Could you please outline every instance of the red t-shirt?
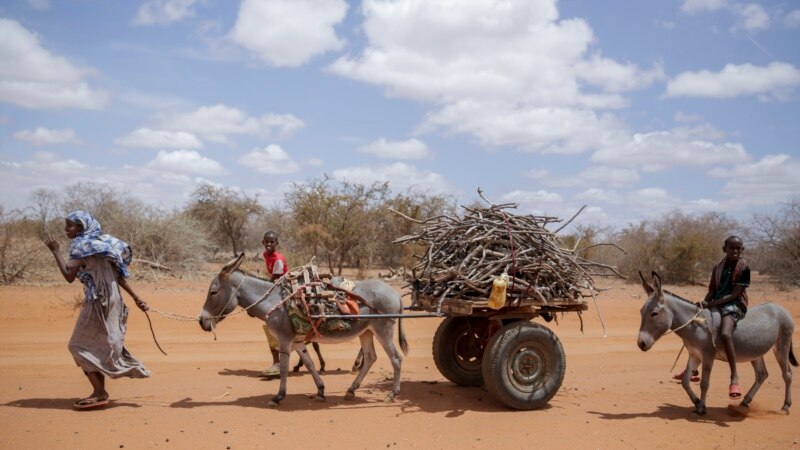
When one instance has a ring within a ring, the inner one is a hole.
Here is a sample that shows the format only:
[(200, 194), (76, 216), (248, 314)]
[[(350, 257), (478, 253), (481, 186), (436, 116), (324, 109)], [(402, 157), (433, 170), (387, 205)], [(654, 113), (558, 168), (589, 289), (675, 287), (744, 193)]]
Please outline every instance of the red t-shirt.
[(288, 265), (286, 260), (283, 255), (278, 252), (279, 251), (275, 251), (270, 255), (265, 251), (263, 254), (265, 261), (268, 274), (273, 275), (277, 278), (283, 275), (288, 272)]

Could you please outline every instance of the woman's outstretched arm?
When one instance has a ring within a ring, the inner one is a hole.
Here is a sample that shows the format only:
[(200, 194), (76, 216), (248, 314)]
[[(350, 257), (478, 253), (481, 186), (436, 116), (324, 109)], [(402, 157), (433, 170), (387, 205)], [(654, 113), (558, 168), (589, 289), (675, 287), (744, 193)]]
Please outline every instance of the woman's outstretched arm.
[(49, 236), (43, 241), (51, 251), (56, 261), (56, 263), (61, 273), (67, 282), (71, 283), (75, 280), (78, 271), (78, 267), (67, 267), (60, 253), (60, 243), (51, 236)]

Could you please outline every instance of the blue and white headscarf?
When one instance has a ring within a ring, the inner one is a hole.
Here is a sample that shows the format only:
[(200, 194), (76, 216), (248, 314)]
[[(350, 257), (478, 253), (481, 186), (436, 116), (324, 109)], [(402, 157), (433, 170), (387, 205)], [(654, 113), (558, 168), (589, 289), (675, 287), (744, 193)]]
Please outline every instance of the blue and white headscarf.
[(75, 211), (68, 214), (66, 219), (82, 226), (83, 230), (72, 241), (69, 252), (70, 259), (80, 259), (92, 255), (102, 255), (112, 260), (121, 276), (127, 278), (129, 274), (127, 268), (132, 258), (132, 250), (127, 243), (113, 236), (106, 234), (101, 234), (101, 224), (90, 214), (83, 211)]

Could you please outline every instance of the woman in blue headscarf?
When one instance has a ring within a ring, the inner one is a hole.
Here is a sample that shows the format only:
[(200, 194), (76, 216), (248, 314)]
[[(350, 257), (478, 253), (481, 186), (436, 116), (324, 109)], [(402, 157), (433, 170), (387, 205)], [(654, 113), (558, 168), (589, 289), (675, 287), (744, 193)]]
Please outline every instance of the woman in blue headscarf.
[(72, 240), (69, 251), (69, 260), (65, 262), (61, 256), (59, 243), (50, 236), (44, 242), (52, 252), (59, 268), (66, 281), (71, 283), (77, 278), (83, 283), (85, 298), (68, 346), (76, 363), (85, 373), (93, 388), (93, 394), (74, 403), (76, 409), (94, 408), (108, 404), (108, 393), (105, 388), (105, 377), (116, 378), (123, 377), (142, 378), (150, 376), (150, 371), (124, 347), (124, 341), (128, 311), (122, 299), (120, 287), (129, 293), (141, 310), (147, 310), (147, 306), (132, 289), (126, 280), (128, 276), (127, 267), (133, 257), (129, 244), (107, 234), (102, 234), (100, 224), (91, 214), (81, 211), (74, 211), (65, 218), (65, 233)]

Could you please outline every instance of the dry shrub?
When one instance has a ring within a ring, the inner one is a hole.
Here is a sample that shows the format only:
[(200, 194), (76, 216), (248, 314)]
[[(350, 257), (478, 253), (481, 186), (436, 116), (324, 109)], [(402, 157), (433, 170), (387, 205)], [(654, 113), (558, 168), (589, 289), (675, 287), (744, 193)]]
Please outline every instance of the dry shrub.
[(18, 211), (6, 212), (0, 204), (0, 284), (7, 284), (36, 281), (41, 278), (42, 272), (48, 263), (52, 264), (52, 258), (49, 251), (37, 234), (38, 229), (35, 222), (25, 220)]
[(617, 243), (628, 252), (618, 262), (619, 269), (630, 281), (637, 282), (639, 270), (646, 274), (654, 270), (658, 272), (666, 282), (703, 284), (707, 283), (711, 269), (724, 255), (721, 249), (726, 238), (734, 234), (741, 234), (740, 225), (719, 213), (709, 213), (697, 216), (687, 215), (679, 211), (672, 211), (659, 219), (651, 221), (643, 221), (638, 224), (629, 226), (618, 234)]
[(782, 285), (800, 285), (800, 198), (796, 198), (787, 202), (779, 210), (769, 214), (758, 214), (753, 217), (752, 229), (756, 242), (752, 252), (755, 261), (761, 273), (766, 274)]

